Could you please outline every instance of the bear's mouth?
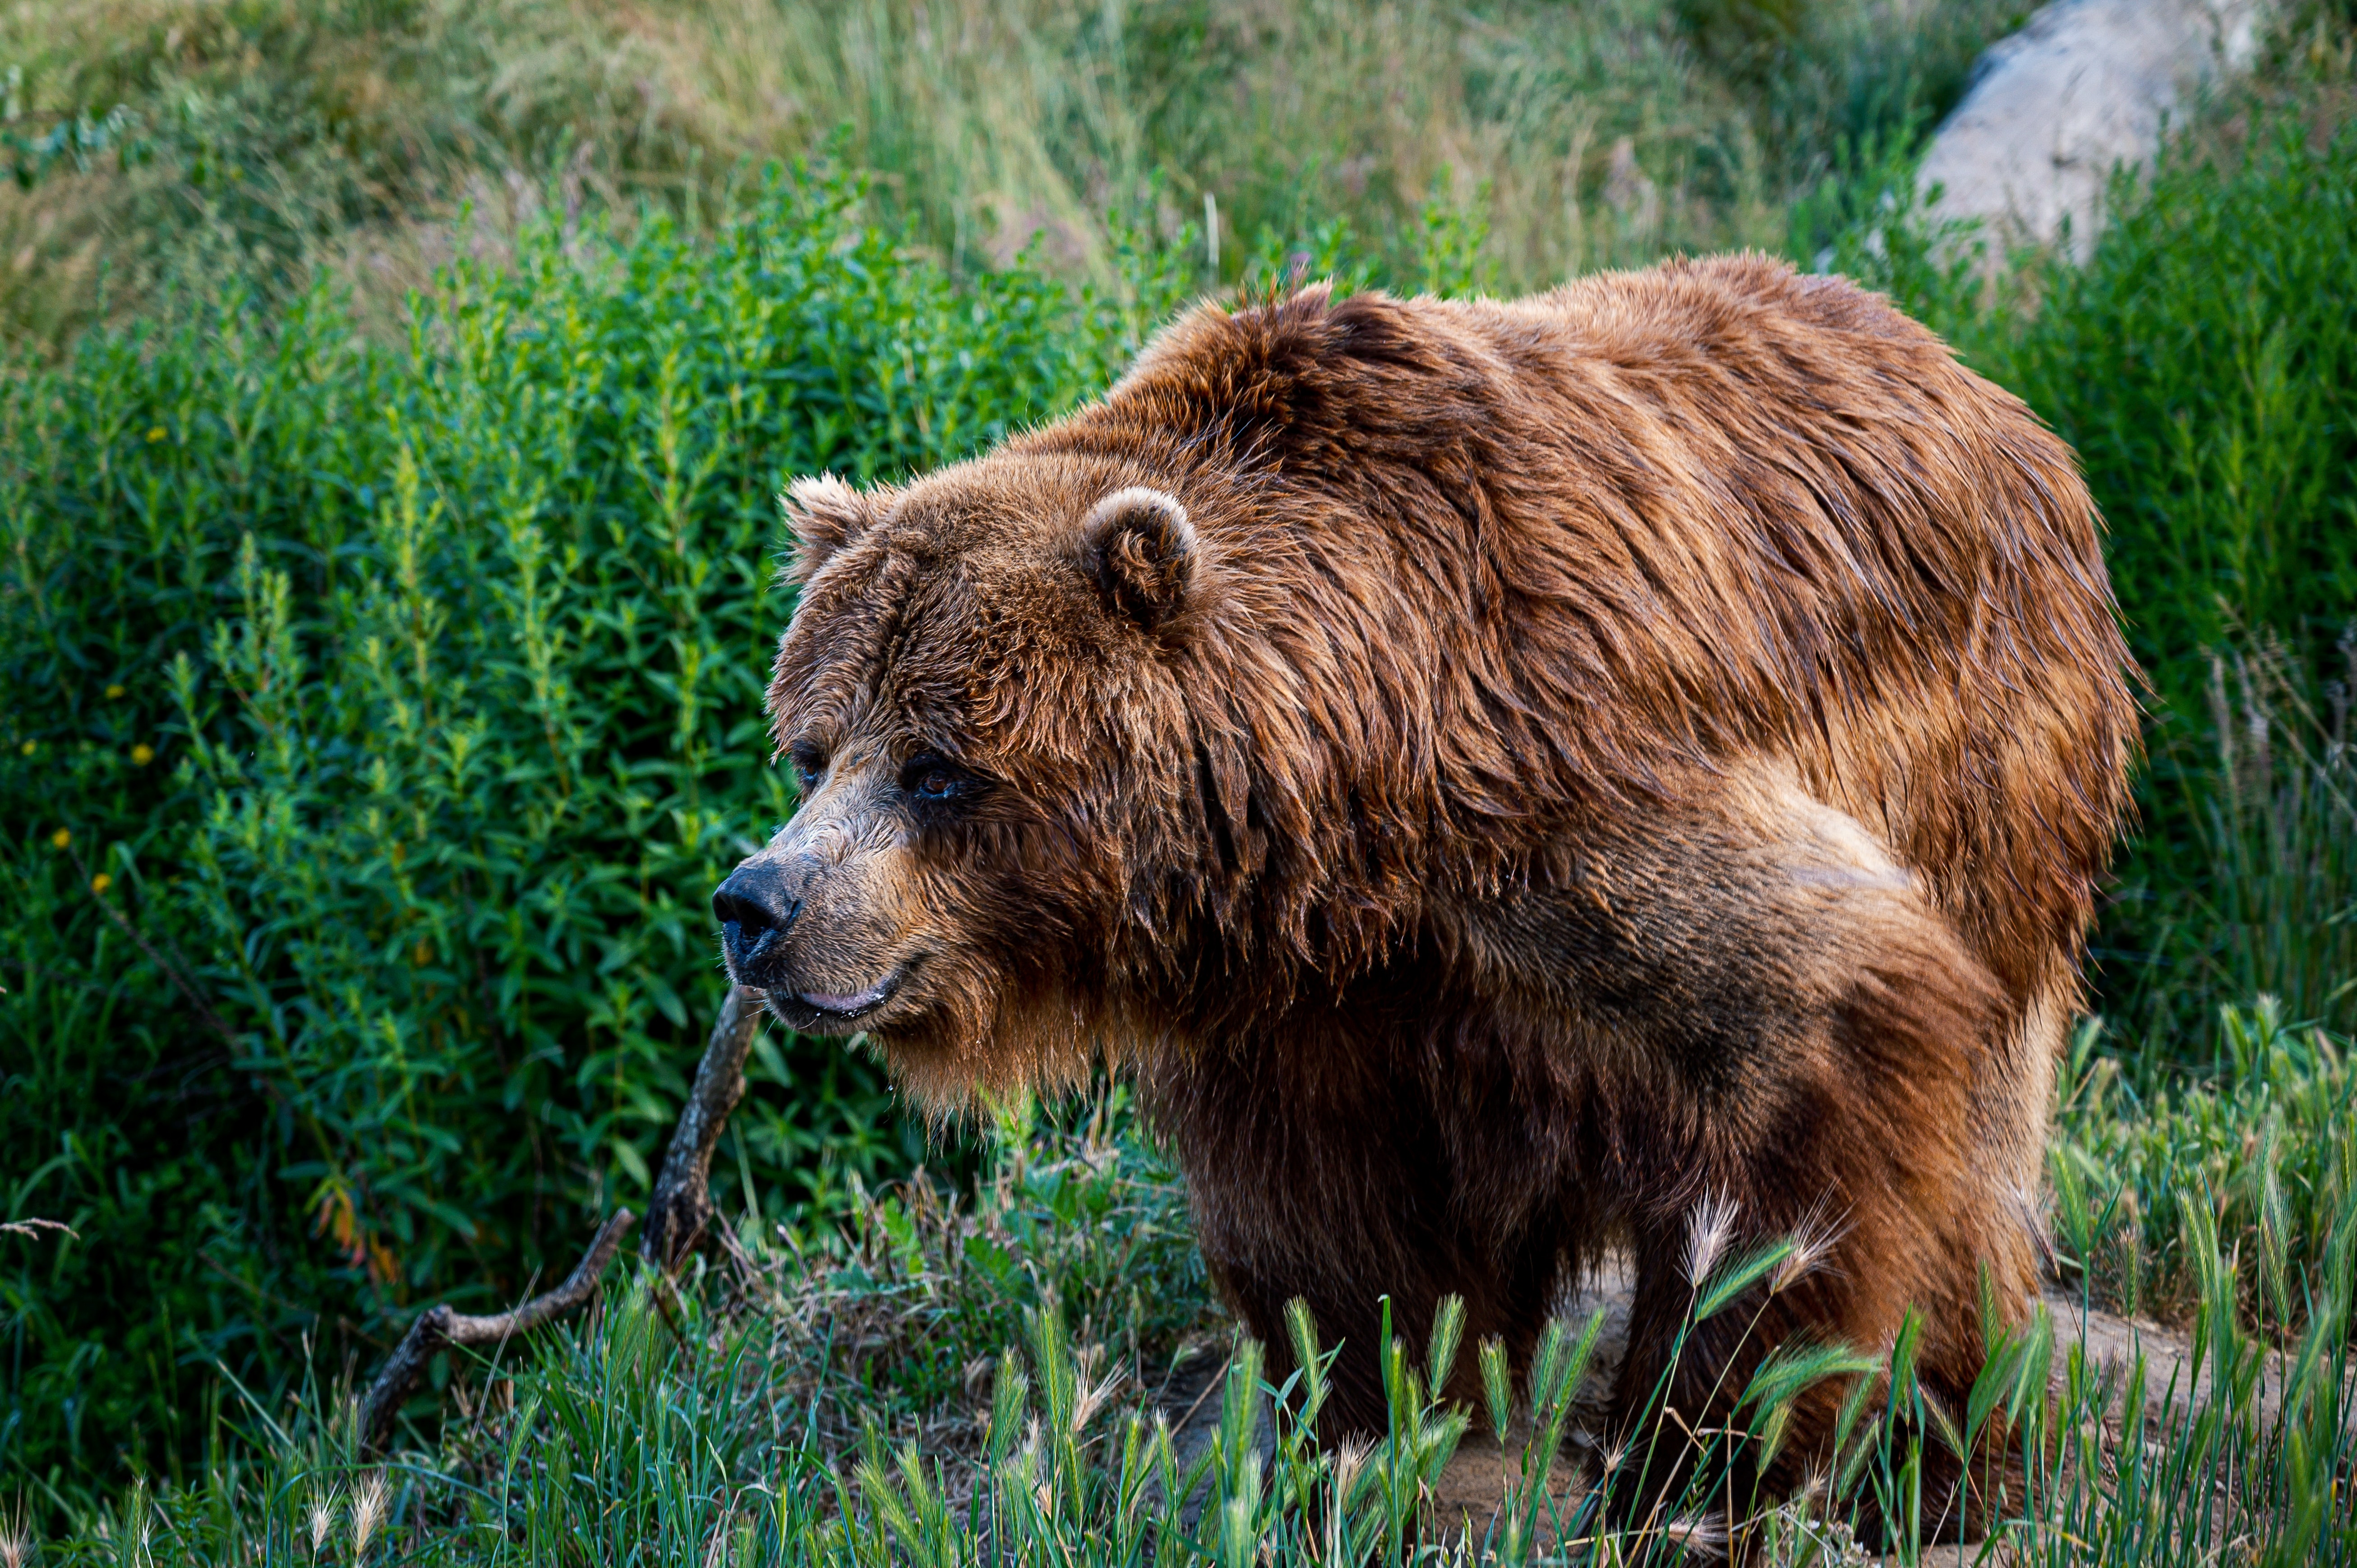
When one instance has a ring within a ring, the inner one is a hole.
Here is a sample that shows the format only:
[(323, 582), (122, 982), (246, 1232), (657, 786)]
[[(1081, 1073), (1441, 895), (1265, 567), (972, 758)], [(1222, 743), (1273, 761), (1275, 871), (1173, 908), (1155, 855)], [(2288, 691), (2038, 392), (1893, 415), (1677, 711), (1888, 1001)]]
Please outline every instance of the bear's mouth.
[(903, 961), (879, 982), (856, 993), (840, 993), (773, 988), (764, 993), (769, 1009), (794, 1030), (808, 1033), (837, 1033), (881, 1010), (899, 992), (921, 959), (914, 957)]

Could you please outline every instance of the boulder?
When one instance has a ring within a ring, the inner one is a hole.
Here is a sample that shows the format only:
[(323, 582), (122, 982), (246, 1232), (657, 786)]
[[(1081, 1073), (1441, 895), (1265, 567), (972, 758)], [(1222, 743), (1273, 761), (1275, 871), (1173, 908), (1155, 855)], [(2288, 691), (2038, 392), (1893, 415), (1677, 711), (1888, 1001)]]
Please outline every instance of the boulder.
[(2249, 66), (2270, 0), (2058, 0), (2035, 13), (2020, 31), (1993, 46), (1978, 62), (1964, 99), (1939, 129), (1918, 177), (1933, 219), (1981, 219), (1983, 233), (2000, 247), (2053, 244), (2065, 234), (2072, 259), (2083, 260), (2102, 222), (2104, 193), (2115, 166), (2143, 164), (2156, 151), (2164, 125), (2205, 86)]

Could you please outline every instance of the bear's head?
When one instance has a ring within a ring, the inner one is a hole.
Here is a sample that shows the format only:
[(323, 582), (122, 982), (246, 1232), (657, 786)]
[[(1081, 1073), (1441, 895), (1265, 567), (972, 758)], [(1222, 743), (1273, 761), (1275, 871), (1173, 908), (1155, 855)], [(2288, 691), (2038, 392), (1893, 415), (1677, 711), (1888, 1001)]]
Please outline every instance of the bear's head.
[(1163, 332), (1103, 401), (909, 485), (857, 490), (828, 477), (797, 482), (785, 499), (798, 550), (786, 574), (800, 592), (767, 695), (776, 742), (802, 781), (798, 813), (715, 895), (730, 974), (798, 1030), (869, 1036), (906, 1088), (940, 1109), (964, 1104), (975, 1090), (1071, 1079), (1097, 1057), (1251, 1037), (1265, 1018), (1386, 961), (1448, 897), (1500, 886), (1544, 839), (1517, 791), (1533, 758), (1568, 755), (1562, 727), (1497, 696), (1504, 681), (1464, 609), (1491, 572), (1480, 527), (1440, 522), (1480, 495), (1485, 469), (1450, 369), (1399, 302), (1311, 290), (1233, 313), (1202, 306)]
[(909, 1090), (938, 1107), (960, 1102), (976, 1088), (1071, 1076), (1103, 1046), (1114, 929), (1158, 918), (1136, 873), (1171, 856), (1174, 761), (1189, 756), (1183, 665), (1222, 577), (1181, 499), (1131, 465), (1068, 456), (1000, 453), (902, 487), (859, 491), (830, 477), (797, 482), (785, 499), (797, 546), (786, 575), (800, 589), (767, 696), (778, 753), (796, 770), (802, 799), (792, 820), (728, 876), (714, 896), (728, 972), (797, 1031), (869, 1036)]

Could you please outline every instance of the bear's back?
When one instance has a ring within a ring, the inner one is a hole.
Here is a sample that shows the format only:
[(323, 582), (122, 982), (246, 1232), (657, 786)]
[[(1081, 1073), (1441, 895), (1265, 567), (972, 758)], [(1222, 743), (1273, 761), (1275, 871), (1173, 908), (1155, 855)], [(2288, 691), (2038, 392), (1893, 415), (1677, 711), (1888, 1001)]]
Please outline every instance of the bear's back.
[[(1586, 279), (1528, 300), (1454, 302), (1305, 293), (1232, 314), (1200, 309), (1160, 337), (1103, 404), (1017, 446), (1144, 450), (1222, 469), (1231, 489), (1258, 489), (1275, 522), (1233, 521), (1235, 557), (1354, 585), (1316, 596), (1317, 615), (1363, 614), (1369, 647), (1397, 646), (1399, 625), (1416, 625), (1423, 669), (1373, 677), (1372, 709), (1429, 703), (1442, 795), (1544, 794), (1548, 765), (1644, 787), (1684, 764), (1711, 768), (1764, 754), (1793, 764), (1809, 793), (1868, 824), (1921, 875), (2019, 1004), (2067, 985), (2121, 810), (2135, 719), (2092, 504), (2067, 448), (2016, 399), (1964, 369), (1933, 335), (1856, 285), (1741, 255)], [(1544, 801), (1528, 798), (1484, 810), (1544, 820)]]
[(1759, 257), (1735, 257), (1577, 284), (1525, 306), (1499, 307), (1491, 331), (1511, 341), (1534, 315), (1568, 350), (1572, 407), (1595, 408), (1601, 381), (1627, 403), (1626, 428), (1671, 432), (1678, 479), (1648, 515), (1705, 559), (1704, 537), (1722, 545), (1710, 605), (1714, 662), (1749, 665), (1766, 732), (1792, 750), (1813, 795), (1873, 825), (1920, 872), (2018, 1000), (2074, 983), (2077, 950), (2122, 813), (2136, 717), (2093, 505), (2069, 449), (2017, 399), (1962, 367), (1932, 333), (1843, 279), (1804, 276)]

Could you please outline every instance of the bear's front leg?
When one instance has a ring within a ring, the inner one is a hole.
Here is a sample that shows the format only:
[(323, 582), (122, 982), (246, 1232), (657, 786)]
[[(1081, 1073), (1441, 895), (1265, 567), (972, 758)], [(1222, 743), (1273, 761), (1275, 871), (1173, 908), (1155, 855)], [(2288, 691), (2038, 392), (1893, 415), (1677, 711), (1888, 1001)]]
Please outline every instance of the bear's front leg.
[[(1419, 1061), (1422, 1045), (1342, 1005), (1296, 1012), (1278, 1037), (1261, 1036), (1252, 1047), (1196, 1056), (1154, 1075), (1144, 1087), (1154, 1121), (1178, 1145), (1203, 1254), (1226, 1302), (1265, 1348), (1270, 1377), (1280, 1383), (1295, 1366), (1285, 1311), (1297, 1297), (1308, 1303), (1322, 1348), (1336, 1349), (1321, 1429), (1328, 1437), (1381, 1435), (1389, 1418), (1376, 1351), (1384, 1300), (1414, 1365), (1420, 1368), (1441, 1297), (1455, 1294), (1466, 1302), (1463, 1344), (1448, 1392), (1470, 1404), (1480, 1397), (1475, 1346), (1495, 1335), (1520, 1364), (1544, 1323), (1561, 1268), (1563, 1210), (1545, 1197), (1562, 1189), (1564, 1151), (1543, 1149), (1506, 1102), (1472, 1118), (1487, 1133), (1470, 1172), (1460, 1134), (1466, 1118), (1437, 1107)], [(1503, 1206), (1482, 1189), (1498, 1187), (1503, 1171), (1515, 1198)], [(1481, 1090), (1461, 1081), (1450, 1087), (1459, 1110)]]

